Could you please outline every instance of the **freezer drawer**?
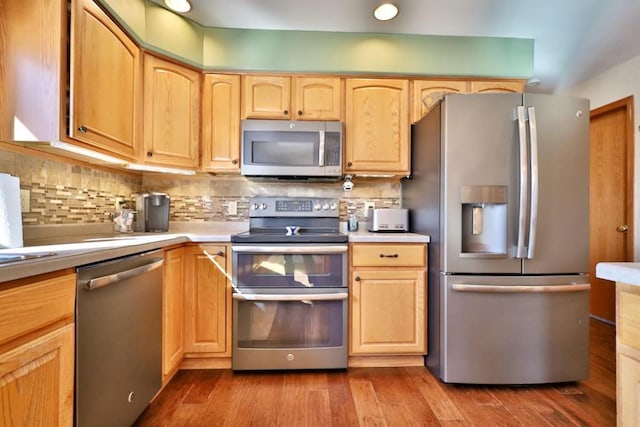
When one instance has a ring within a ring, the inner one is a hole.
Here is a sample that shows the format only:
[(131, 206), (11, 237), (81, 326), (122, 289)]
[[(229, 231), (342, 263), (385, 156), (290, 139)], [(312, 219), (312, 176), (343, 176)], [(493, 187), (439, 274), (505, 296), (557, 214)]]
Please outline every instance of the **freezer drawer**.
[(589, 378), (589, 279), (587, 275), (547, 276), (468, 276), (442, 275), (440, 285), (444, 287), (441, 316), (442, 324), (441, 379), (445, 382), (483, 384), (531, 384), (572, 381)]

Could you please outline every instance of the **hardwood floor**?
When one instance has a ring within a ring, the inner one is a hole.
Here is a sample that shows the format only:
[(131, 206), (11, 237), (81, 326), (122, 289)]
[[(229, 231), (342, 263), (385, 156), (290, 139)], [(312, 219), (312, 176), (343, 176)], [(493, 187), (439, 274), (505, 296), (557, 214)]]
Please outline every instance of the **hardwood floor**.
[(543, 386), (467, 386), (443, 384), (425, 368), (351, 368), (346, 371), (314, 371), (275, 373), (234, 373), (228, 370), (181, 370), (138, 419), (136, 426), (410, 426), (615, 426), (615, 328), (596, 320), (590, 320), (591, 341), (590, 377), (587, 381)]

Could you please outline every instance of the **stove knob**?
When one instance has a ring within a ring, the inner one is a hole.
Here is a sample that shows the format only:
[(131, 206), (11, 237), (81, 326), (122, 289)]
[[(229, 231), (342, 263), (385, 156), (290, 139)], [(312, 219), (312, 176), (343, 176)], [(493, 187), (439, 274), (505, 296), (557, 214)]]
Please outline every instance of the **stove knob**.
[(330, 205), (330, 209), (332, 210), (336, 210), (337, 206), (335, 203), (331, 203)]
[(320, 203), (316, 203), (315, 205), (314, 203), (314, 210), (320, 210), (321, 208), (321, 207)]
[(251, 207), (252, 210), (256, 210), (259, 209), (259, 204), (257, 203), (253, 203)]
[(324, 210), (328, 210), (329, 208), (329, 204), (325, 203), (324, 205), (323, 203), (322, 209)]
[(262, 203), (260, 207), (260, 209), (265, 210), (267, 209), (267, 205), (266, 203)]

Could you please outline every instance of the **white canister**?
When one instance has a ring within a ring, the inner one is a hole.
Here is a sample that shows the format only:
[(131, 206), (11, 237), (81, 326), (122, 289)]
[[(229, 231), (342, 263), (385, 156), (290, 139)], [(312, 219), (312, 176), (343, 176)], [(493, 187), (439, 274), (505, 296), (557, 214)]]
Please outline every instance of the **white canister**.
[(4, 173), (0, 173), (0, 248), (16, 248), (23, 247), (23, 236), (19, 178)]

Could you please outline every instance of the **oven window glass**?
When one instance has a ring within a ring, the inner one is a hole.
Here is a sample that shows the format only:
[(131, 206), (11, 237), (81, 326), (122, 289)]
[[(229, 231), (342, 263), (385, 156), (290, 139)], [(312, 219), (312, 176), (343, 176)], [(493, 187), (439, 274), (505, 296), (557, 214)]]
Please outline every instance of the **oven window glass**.
[(347, 301), (340, 300), (336, 301), (237, 301), (237, 348), (303, 348), (336, 347), (344, 346), (343, 333), (343, 318), (344, 314), (343, 305)]
[(344, 254), (291, 254), (273, 253), (269, 254), (257, 253), (238, 253), (235, 268), (237, 283), (239, 287), (259, 288), (270, 287), (306, 288), (315, 287), (339, 287), (344, 286), (343, 278), (345, 261)]

